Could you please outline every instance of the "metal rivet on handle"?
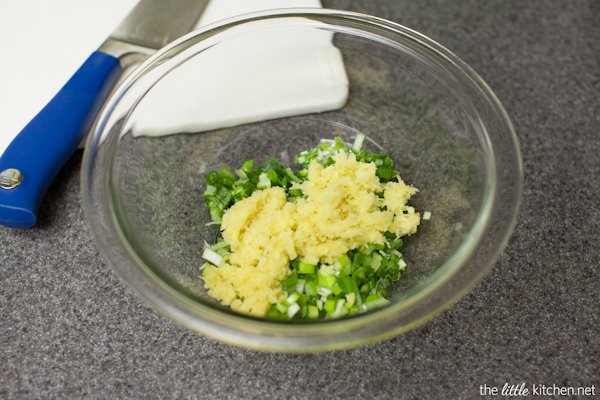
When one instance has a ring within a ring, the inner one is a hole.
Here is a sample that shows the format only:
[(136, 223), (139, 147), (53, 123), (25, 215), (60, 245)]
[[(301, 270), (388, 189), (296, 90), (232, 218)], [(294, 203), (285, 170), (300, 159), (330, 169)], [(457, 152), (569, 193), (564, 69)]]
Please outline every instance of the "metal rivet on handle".
[(4, 189), (12, 189), (20, 185), (23, 179), (22, 173), (16, 169), (10, 168), (5, 170), (0, 173), (0, 187)]

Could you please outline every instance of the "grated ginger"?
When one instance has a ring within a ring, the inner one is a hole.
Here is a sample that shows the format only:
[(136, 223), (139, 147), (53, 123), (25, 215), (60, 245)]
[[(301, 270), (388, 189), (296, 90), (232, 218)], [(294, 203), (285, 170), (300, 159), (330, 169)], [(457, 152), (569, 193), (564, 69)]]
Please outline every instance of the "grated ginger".
[[(309, 164), (307, 179), (302, 183), (294, 183), (293, 188), (302, 190), (305, 197), (288, 203), (284, 188), (276, 187), (254, 191), (251, 196), (236, 203), (224, 214), (221, 227), (223, 239), (230, 245), (231, 254), (217, 267), (208, 268), (204, 274), (205, 287), (210, 295), (236, 311), (263, 317), (271, 305), (284, 301), (286, 295), (280, 282), (288, 276), (290, 260), (297, 259), (308, 264), (333, 263), (349, 251), (367, 243), (384, 244), (385, 238), (384, 233), (388, 231), (400, 236), (414, 234), (420, 222), (420, 214), (407, 204), (408, 199), (419, 190), (406, 184), (398, 176), (398, 182), (391, 182), (381, 185), (376, 174), (376, 164), (357, 161), (355, 156), (341, 151), (333, 156), (335, 164), (325, 167), (314, 160)], [(384, 191), (383, 199), (376, 194)]]

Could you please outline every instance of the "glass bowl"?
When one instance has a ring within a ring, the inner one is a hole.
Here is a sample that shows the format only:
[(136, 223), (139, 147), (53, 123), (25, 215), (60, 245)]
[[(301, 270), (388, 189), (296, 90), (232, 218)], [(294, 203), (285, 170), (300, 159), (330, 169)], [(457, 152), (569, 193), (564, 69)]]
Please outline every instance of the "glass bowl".
[[(250, 14), (213, 24), (176, 40), (146, 60), (116, 89), (99, 116), (89, 138), (83, 160), (82, 181), (83, 206), (95, 240), (116, 274), (154, 309), (191, 330), (228, 343), (262, 350), (292, 352), (324, 351), (355, 346), (388, 338), (416, 327), (458, 300), (490, 267), (506, 243), (516, 221), (522, 190), (522, 166), (518, 142), (508, 116), (493, 92), (473, 70), (444, 47), (414, 31), (385, 20), (357, 13), (320, 9), (290, 9)], [(405, 181), (421, 190), (410, 201), (418, 210), (431, 212), (431, 219), (422, 222), (416, 234), (406, 238), (401, 249), (408, 264), (400, 280), (389, 286), (391, 304), (349, 317), (308, 321), (282, 321), (237, 314), (208, 296), (199, 277), (204, 242), (213, 243), (217, 230), (201, 197), (206, 187), (205, 174), (223, 167), (239, 168), (246, 159), (255, 159), (258, 165), (274, 154), (283, 166), (295, 164), (292, 155), (316, 146), (320, 140), (340, 137), (350, 144), (358, 131), (366, 135), (365, 147), (392, 157)]]

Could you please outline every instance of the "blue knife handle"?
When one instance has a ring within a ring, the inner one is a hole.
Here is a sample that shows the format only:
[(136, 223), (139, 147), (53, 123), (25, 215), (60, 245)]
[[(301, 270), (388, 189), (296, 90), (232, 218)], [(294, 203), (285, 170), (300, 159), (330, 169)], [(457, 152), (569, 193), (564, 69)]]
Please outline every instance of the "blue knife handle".
[(0, 224), (12, 228), (27, 228), (35, 225), (40, 204), (45, 193), (52, 181), (77, 148), (89, 130), (112, 87), (120, 75), (122, 68), (117, 58), (97, 51), (93, 53), (55, 96), (28, 124), (14, 139), (0, 158), (0, 172), (10, 168), (18, 169), (22, 174), (22, 184), (10, 189), (0, 187)]

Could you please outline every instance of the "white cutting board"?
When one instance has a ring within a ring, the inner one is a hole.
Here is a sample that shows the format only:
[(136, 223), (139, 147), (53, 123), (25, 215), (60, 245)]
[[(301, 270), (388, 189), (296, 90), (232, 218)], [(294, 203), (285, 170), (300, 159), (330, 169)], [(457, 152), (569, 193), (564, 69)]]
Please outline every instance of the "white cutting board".
[[(3, 39), (0, 43), (0, 150), (1, 155), (11, 141), (60, 89), (91, 53), (97, 49), (136, 4), (138, 0), (109, 0), (95, 1), (73, 0), (7, 0), (0, 2), (0, 35)], [(293, 7), (320, 7), (320, 0), (211, 0), (198, 26), (243, 13), (267, 9)]]
[(25, 126), (52, 98), (81, 65), (104, 41), (135, 5), (138, 0), (113, 0), (93, 1), (71, 0), (2, 0), (0, 6), (0, 52), (0, 154), (2, 154), (11, 141)]

